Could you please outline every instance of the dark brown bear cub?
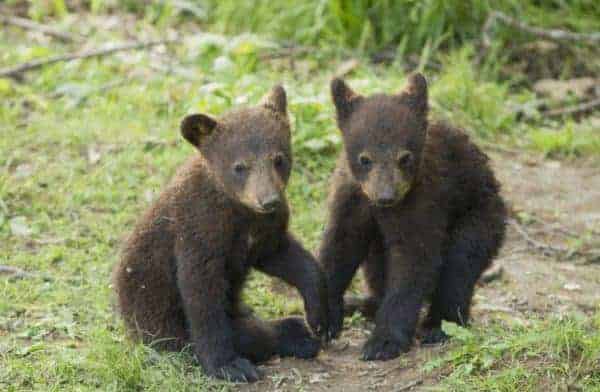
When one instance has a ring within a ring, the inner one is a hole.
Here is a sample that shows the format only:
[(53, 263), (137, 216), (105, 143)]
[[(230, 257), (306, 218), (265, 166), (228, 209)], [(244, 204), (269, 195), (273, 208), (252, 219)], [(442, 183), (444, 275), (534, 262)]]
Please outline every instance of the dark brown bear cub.
[(375, 317), (375, 328), (363, 349), (362, 357), (366, 360), (388, 360), (409, 349), (415, 334), (419, 313), (424, 301), (429, 300), (431, 305), (423, 326), (422, 342), (431, 343), (442, 340), (441, 321), (446, 320), (466, 325), (469, 319), (469, 310), (476, 281), (498, 252), (504, 238), (506, 209), (499, 193), (499, 186), (488, 164), (488, 159), (460, 130), (440, 124), (429, 125), (427, 120), (428, 104), (426, 81), (421, 74), (410, 76), (406, 90), (396, 95), (378, 95), (363, 97), (353, 92), (342, 80), (336, 79), (330, 84), (337, 112), (337, 121), (343, 135), (344, 147), (333, 176), (330, 197), (330, 215), (318, 256), (326, 274), (328, 288), (329, 324), (328, 339), (337, 337), (343, 325), (344, 305), (343, 295), (358, 267), (362, 266), (370, 294), (362, 306)]
[(319, 341), (312, 337), (302, 318), (289, 318), (268, 322), (258, 319), (240, 302), (240, 294), (250, 267), (282, 279), (299, 290), (304, 300), (308, 323), (317, 336), (325, 332), (327, 319), (324, 283), (318, 263), (288, 231), (288, 208), (284, 193), (292, 165), (290, 134), (285, 91), (279, 86), (274, 88), (259, 106), (233, 111), (218, 119), (201, 114), (188, 115), (182, 122), (181, 131), (185, 139), (195, 146), (199, 152), (182, 167), (155, 203), (140, 220), (126, 244), (122, 258), (113, 275), (120, 311), (131, 334), (145, 342), (165, 349), (180, 350), (189, 345), (207, 374), (235, 381), (255, 381), (260, 377), (253, 363), (266, 360), (273, 355), (313, 358), (321, 347)]

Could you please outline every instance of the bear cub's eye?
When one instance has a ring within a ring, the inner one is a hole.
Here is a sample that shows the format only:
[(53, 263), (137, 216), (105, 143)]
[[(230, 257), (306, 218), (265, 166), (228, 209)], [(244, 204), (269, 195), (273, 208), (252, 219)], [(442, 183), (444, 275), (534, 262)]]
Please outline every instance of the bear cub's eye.
[(409, 151), (404, 151), (399, 154), (398, 159), (398, 165), (401, 167), (405, 167), (411, 164), (413, 159), (413, 154)]
[(372, 163), (372, 162), (371, 158), (367, 155), (363, 153), (359, 155), (359, 163), (363, 166), (367, 167), (371, 165)]
[(242, 162), (236, 162), (233, 167), (234, 172), (237, 174), (242, 174), (247, 170), (247, 166)]
[(283, 154), (279, 153), (277, 153), (273, 158), (273, 163), (275, 167), (279, 168), (283, 166), (285, 158)]

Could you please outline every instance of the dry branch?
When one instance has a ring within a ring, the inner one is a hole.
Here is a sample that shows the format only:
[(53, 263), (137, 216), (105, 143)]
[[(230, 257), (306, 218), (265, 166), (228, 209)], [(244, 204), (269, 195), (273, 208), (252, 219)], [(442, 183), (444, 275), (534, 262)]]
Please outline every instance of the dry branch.
[(48, 26), (35, 22), (31, 20), (14, 16), (2, 15), (0, 13), (0, 21), (4, 24), (16, 26), (28, 30), (39, 32), (46, 35), (56, 38), (64, 42), (75, 42), (79, 41), (79, 38), (67, 33), (58, 30)]
[(561, 42), (568, 41), (572, 42), (574, 41), (579, 42), (583, 41), (592, 44), (600, 43), (600, 32), (584, 33), (574, 33), (569, 31), (557, 29), (543, 29), (538, 27), (532, 26), (511, 17), (499, 11), (492, 11), (485, 22), (482, 33), (483, 35), (483, 45), (488, 48), (491, 44), (490, 35), (492, 28), (497, 21), (500, 21), (507, 25), (540, 38)]
[(532, 238), (522, 226), (514, 219), (510, 219), (508, 222), (530, 246), (540, 251), (544, 254), (548, 256), (573, 253), (567, 248), (554, 246), (549, 244), (543, 243)]
[(422, 384), (424, 380), (420, 379), (416, 379), (394, 390), (396, 392), (406, 391), (411, 389)]
[(17, 267), (5, 265), (0, 265), (0, 276), (3, 275), (8, 275), (9, 279), (15, 280), (18, 279), (30, 278), (35, 276), (35, 274), (30, 273)]
[(588, 232), (594, 236), (600, 236), (600, 231), (596, 230), (592, 228), (585, 228), (583, 232), (579, 233), (566, 227), (562, 226), (557, 222), (550, 222), (536, 215), (532, 214), (528, 214), (527, 219), (544, 226), (549, 228), (550, 231), (553, 231), (567, 237), (578, 238), (582, 236), (584, 232)]
[(96, 57), (100, 57), (122, 51), (135, 50), (172, 43), (178, 41), (175, 39), (165, 39), (163, 40), (158, 40), (139, 42), (128, 43), (114, 46), (107, 48), (100, 49), (67, 54), (50, 57), (45, 59), (35, 60), (12, 67), (5, 68), (0, 70), (0, 77), (14, 77), (24, 72), (43, 67), (52, 64), (60, 62), (66, 62), (81, 59)]
[(544, 112), (544, 115), (552, 117), (557, 117), (565, 115), (570, 115), (591, 110), (600, 107), (600, 98), (598, 98), (593, 100), (585, 102), (575, 105), (557, 109), (551, 110)]
[[(569, 258), (575, 256), (582, 258), (587, 263), (594, 263), (600, 261), (600, 248), (583, 249), (572, 248), (548, 244), (534, 239), (518, 221), (514, 219), (510, 219), (506, 222), (510, 224), (525, 241), (528, 248), (532, 248), (539, 251), (544, 255), (550, 257), (559, 257)], [(578, 234), (563, 227), (555, 227), (549, 227), (549, 231), (555, 231), (568, 237), (579, 238)], [(535, 221), (545, 226), (550, 226), (549, 223), (537, 217), (530, 217)], [(599, 233), (591, 229), (590, 233), (597, 236)]]

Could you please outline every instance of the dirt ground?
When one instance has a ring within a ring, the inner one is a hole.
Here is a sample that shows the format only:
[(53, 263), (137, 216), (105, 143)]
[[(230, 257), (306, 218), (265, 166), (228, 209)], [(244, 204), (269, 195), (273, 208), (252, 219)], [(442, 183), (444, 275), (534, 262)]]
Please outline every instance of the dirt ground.
[[(590, 313), (600, 302), (600, 264), (596, 253), (594, 263), (589, 263), (590, 254), (583, 247), (581, 253), (570, 254), (563, 251), (568, 240), (586, 233), (596, 247), (600, 244), (600, 169), (597, 165), (579, 162), (575, 164), (532, 157), (528, 158), (505, 151), (488, 151), (503, 187), (503, 193), (513, 212), (506, 243), (493, 268), (500, 271), (499, 278), (480, 286), (476, 292), (473, 311), (473, 323), (483, 323), (491, 318), (508, 317), (525, 322), (529, 315), (570, 312)], [(261, 367), (265, 374), (265, 379), (252, 385), (240, 386), (240, 390), (249, 391), (301, 390), (318, 391), (359, 391), (420, 390), (438, 383), (444, 374), (426, 374), (422, 373), (423, 364), (443, 353), (445, 347), (414, 347), (409, 353), (389, 362), (363, 362), (358, 359), (361, 346), (370, 331), (360, 328), (351, 328), (314, 360), (277, 359)]]

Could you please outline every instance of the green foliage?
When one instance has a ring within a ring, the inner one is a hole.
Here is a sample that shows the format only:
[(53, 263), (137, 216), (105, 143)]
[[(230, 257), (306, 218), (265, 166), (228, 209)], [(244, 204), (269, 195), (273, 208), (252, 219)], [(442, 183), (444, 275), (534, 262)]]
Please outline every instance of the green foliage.
[[(123, 11), (143, 15), (147, 21), (157, 24), (172, 23), (175, 18), (183, 18), (202, 23), (214, 31), (235, 34), (248, 32), (264, 34), (279, 40), (337, 50), (352, 49), (373, 53), (385, 49), (398, 49), (400, 55), (411, 53), (423, 54), (441, 47), (447, 48), (480, 39), (481, 29), (491, 10), (499, 10), (515, 16), (522, 20), (541, 26), (564, 26), (576, 31), (589, 31), (596, 28), (600, 17), (600, 7), (595, 0), (550, 1), (536, 2), (473, 0), (303, 0), (278, 1), (266, 0), (245, 1), (227, 0), (178, 1), (172, 0), (121, 1), (111, 0), (89, 0), (82, 2), (73, 2), (71, 9), (76, 10), (83, 7), (95, 13)], [(36, 0), (29, 3), (29, 15), (38, 20), (48, 16), (63, 17), (68, 13), (70, 3), (63, 0)], [(503, 42), (512, 43), (523, 34), (499, 25), (496, 32)]]
[(529, 320), (526, 325), (521, 322), (495, 323), (471, 331), (446, 323), (443, 328), (454, 337), (450, 351), (441, 358), (429, 362), (425, 367), (429, 371), (451, 365), (452, 371), (443, 383), (443, 387), (453, 390), (508, 391), (520, 390), (535, 391), (551, 386), (559, 386), (559, 390), (570, 387), (582, 390), (597, 390), (600, 386), (600, 366), (598, 362), (600, 350), (600, 333), (594, 320), (578, 317), (568, 317), (543, 320)]
[(30, 3), (28, 13), (31, 18), (35, 20), (40, 20), (48, 16), (52, 16), (56, 17), (61, 18), (67, 15), (68, 11), (67, 6), (65, 0), (31, 0)]
[(439, 110), (452, 121), (469, 127), (478, 135), (486, 137), (499, 133), (509, 133), (516, 125), (516, 119), (514, 113), (506, 103), (510, 100), (509, 93), (509, 86), (505, 83), (488, 81), (480, 77), (477, 71), (472, 64), (472, 55), (473, 51), (471, 47), (467, 46), (458, 51), (451, 53), (444, 62), (445, 66), (439, 78), (433, 85), (432, 94)]
[(580, 125), (569, 120), (560, 130), (549, 128), (542, 128), (532, 130), (529, 135), (532, 145), (537, 149), (542, 151), (548, 156), (577, 156), (600, 153), (600, 137), (594, 125), (585, 123)]

